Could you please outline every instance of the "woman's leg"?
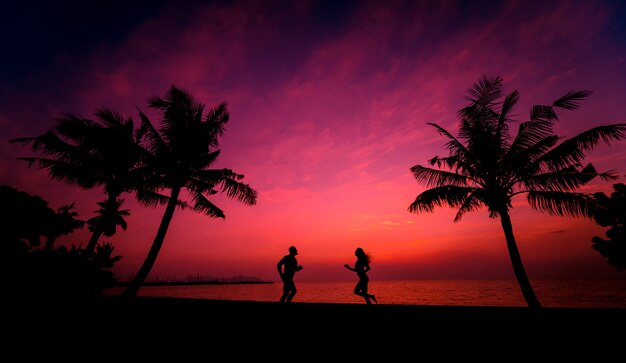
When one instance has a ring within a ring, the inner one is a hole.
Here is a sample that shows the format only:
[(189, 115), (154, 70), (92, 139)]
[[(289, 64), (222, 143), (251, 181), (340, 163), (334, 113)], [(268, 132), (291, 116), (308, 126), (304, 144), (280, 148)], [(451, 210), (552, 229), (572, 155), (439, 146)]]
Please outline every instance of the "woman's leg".
[(363, 291), (362, 289), (364, 299), (365, 299), (366, 304), (371, 304), (371, 300), (370, 299), (372, 295), (368, 294), (368, 286), (366, 282), (364, 285)]
[(354, 292), (355, 294), (363, 297), (366, 303), (367, 304), (371, 304), (370, 297), (370, 296), (367, 291), (368, 289), (368, 281), (365, 279), (360, 279), (355, 288)]
[(371, 294), (369, 294), (368, 297), (376, 303), (377, 303), (377, 301), (375, 295)]
[(361, 294), (364, 298), (367, 304), (371, 304), (371, 300), (373, 300), (376, 304), (377, 302), (375, 295), (371, 294), (369, 294), (368, 290), (369, 280), (365, 279), (360, 282), (361, 288)]

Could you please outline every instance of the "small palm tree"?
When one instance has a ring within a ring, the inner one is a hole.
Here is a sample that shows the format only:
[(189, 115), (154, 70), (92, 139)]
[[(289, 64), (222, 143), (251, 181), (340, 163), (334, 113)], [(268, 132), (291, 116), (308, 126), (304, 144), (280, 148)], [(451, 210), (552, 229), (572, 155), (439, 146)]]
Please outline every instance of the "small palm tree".
[(122, 210), (120, 208), (124, 200), (119, 198), (111, 199), (109, 198), (102, 202), (97, 202), (100, 208), (94, 212), (98, 215), (87, 220), (88, 227), (92, 234), (85, 251), (89, 254), (95, 250), (99, 238), (103, 235), (107, 237), (113, 236), (117, 230), (117, 226), (120, 226), (123, 230), (127, 230), (127, 224), (124, 217), (130, 215), (129, 210)]
[[(140, 200), (144, 205), (153, 206), (166, 203), (166, 208), (156, 235), (147, 257), (132, 281), (122, 294), (126, 296), (136, 296), (156, 260), (162, 246), (176, 207), (185, 207), (191, 204), (193, 209), (210, 217), (225, 218), (223, 211), (211, 202), (207, 197), (223, 191), (227, 196), (249, 205), (256, 204), (257, 192), (248, 185), (240, 181), (245, 177), (228, 169), (208, 169), (216, 161), (220, 153), (218, 139), (223, 133), (229, 117), (225, 102), (203, 114), (205, 107), (187, 92), (172, 86), (163, 98), (156, 97), (149, 101), (149, 106), (161, 112), (163, 116), (158, 132), (144, 113), (140, 112), (142, 127), (146, 132), (146, 147), (152, 154), (152, 158), (146, 163), (153, 168), (152, 178), (146, 182), (150, 186), (170, 191), (168, 196), (154, 191), (149, 191), (138, 193)], [(179, 200), (182, 190), (187, 191), (193, 201), (189, 203)]]
[[(121, 114), (103, 107), (95, 113), (96, 121), (65, 112), (58, 120), (53, 129), (40, 136), (19, 138), (10, 141), (26, 145), (31, 144), (33, 151), (41, 151), (46, 157), (24, 157), (19, 159), (29, 162), (29, 165), (36, 163), (42, 168), (46, 169), (51, 178), (86, 189), (102, 186), (107, 197), (105, 203), (98, 212), (100, 215), (89, 223), (92, 236), (86, 247), (88, 253), (92, 253), (102, 233), (110, 237), (116, 229), (109, 226), (124, 225), (118, 222), (128, 211), (118, 212), (122, 202), (119, 196), (123, 193), (141, 189), (145, 176), (142, 161), (148, 152), (140, 146), (144, 131), (135, 128), (133, 120), (124, 118)], [(105, 218), (111, 219), (107, 223), (103, 223)]]
[(518, 132), (514, 136), (509, 133), (509, 126), (512, 122), (511, 113), (517, 103), (519, 95), (517, 91), (510, 93), (501, 102), (503, 83), (500, 77), (482, 77), (469, 91), (469, 105), (459, 111), (460, 122), (458, 137), (454, 137), (449, 131), (434, 123), (427, 123), (436, 129), (438, 133), (448, 139), (446, 146), (450, 151), (447, 157), (433, 157), (428, 163), (436, 168), (415, 165), (410, 169), (416, 180), (430, 188), (420, 193), (407, 209), (412, 213), (433, 212), (435, 207), (447, 206), (459, 209), (453, 221), (458, 222), (464, 214), (486, 206), (491, 218), (500, 218), (512, 266), (526, 303), (532, 308), (541, 307), (525, 271), (514, 234), (509, 212), (512, 207), (512, 197), (526, 193), (527, 201), (533, 209), (553, 215), (592, 218), (594, 203), (590, 195), (574, 192), (579, 188), (597, 177), (607, 180), (616, 178), (612, 171), (599, 174), (592, 164), (582, 165), (586, 152), (594, 148), (599, 142), (623, 139), (626, 133), (626, 124), (616, 124), (594, 127), (559, 143), (560, 138), (553, 133), (553, 123), (558, 120), (556, 109), (574, 110), (578, 108), (579, 102), (590, 95), (590, 91), (570, 91), (549, 106), (537, 105), (532, 107), (529, 121), (519, 123)]
[(77, 229), (83, 228), (85, 222), (77, 219), (78, 213), (74, 211), (74, 202), (72, 204), (60, 207), (54, 215), (52, 219), (48, 222), (46, 230), (46, 236), (45, 249), (52, 249), (57, 238), (70, 233)]

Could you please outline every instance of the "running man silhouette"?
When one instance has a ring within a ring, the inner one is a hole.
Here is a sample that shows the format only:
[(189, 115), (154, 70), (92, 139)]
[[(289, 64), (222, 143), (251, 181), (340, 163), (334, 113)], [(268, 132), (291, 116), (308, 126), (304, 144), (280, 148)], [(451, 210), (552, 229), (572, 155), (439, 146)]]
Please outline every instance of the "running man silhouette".
[(280, 303), (290, 303), (297, 292), (296, 286), (294, 280), (294, 276), (296, 272), (302, 270), (303, 266), (299, 265), (295, 256), (299, 253), (294, 245), (288, 248), (289, 254), (282, 257), (277, 264), (277, 269), (283, 283), (283, 293), (280, 299)]
[(354, 272), (356, 272), (359, 279), (356, 285), (354, 290), (354, 294), (357, 295), (362, 296), (367, 304), (371, 304), (372, 299), (376, 304), (377, 302), (375, 295), (368, 293), (368, 288), (369, 278), (367, 273), (370, 269), (371, 257), (360, 247), (355, 250), (355, 255), (357, 258), (354, 268), (350, 267), (347, 263), (344, 267)]

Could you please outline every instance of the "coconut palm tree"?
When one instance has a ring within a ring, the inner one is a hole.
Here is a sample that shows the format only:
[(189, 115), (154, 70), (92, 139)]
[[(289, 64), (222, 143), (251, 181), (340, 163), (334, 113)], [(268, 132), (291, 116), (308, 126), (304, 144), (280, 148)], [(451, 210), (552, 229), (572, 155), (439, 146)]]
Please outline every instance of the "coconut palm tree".
[(119, 209), (125, 200), (118, 198), (113, 199), (109, 198), (104, 201), (96, 203), (99, 205), (100, 209), (94, 211), (97, 215), (87, 220), (88, 227), (92, 234), (86, 248), (87, 253), (90, 254), (95, 251), (99, 238), (103, 235), (107, 237), (113, 236), (117, 230), (117, 226), (120, 226), (123, 230), (127, 230), (127, 224), (124, 217), (130, 215), (129, 210), (125, 210)]
[(122, 200), (118, 197), (125, 192), (130, 192), (144, 187), (145, 169), (142, 161), (148, 152), (140, 146), (144, 131), (135, 128), (133, 120), (107, 108), (103, 108), (95, 112), (96, 121), (69, 113), (64, 113), (58, 119), (53, 129), (40, 136), (19, 138), (10, 141), (26, 145), (31, 144), (33, 151), (41, 151), (46, 157), (24, 157), (19, 159), (29, 162), (29, 165), (36, 163), (42, 168), (46, 169), (51, 178), (86, 189), (101, 185), (108, 199), (101, 206), (98, 217), (94, 217), (89, 224), (92, 235), (86, 247), (87, 253), (93, 252), (98, 240), (103, 233), (109, 237), (116, 232), (115, 225), (125, 226), (120, 222), (128, 212), (120, 210)]
[(503, 82), (500, 77), (482, 77), (468, 92), (469, 105), (458, 112), (460, 119), (459, 132), (457, 138), (436, 123), (429, 123), (438, 133), (446, 138), (449, 155), (445, 157), (435, 157), (429, 160), (430, 167), (417, 164), (410, 169), (417, 182), (431, 188), (420, 193), (407, 209), (412, 213), (433, 212), (435, 207), (447, 206), (458, 209), (454, 221), (460, 221), (463, 215), (485, 206), (491, 218), (500, 219), (513, 269), (527, 305), (532, 308), (541, 307), (528, 278), (517, 245), (509, 213), (513, 198), (524, 193), (531, 208), (551, 215), (592, 218), (594, 203), (590, 195), (574, 191), (597, 177), (607, 180), (617, 178), (612, 171), (599, 173), (592, 164), (581, 165), (586, 153), (602, 141), (607, 143), (624, 138), (626, 133), (626, 124), (614, 124), (594, 127), (570, 138), (561, 140), (553, 131), (553, 123), (558, 120), (557, 109), (574, 110), (578, 108), (579, 102), (590, 95), (590, 90), (570, 91), (550, 105), (537, 105), (532, 107), (529, 120), (519, 124), (516, 136), (510, 134), (509, 127), (514, 121), (510, 116), (518, 101), (519, 93), (515, 91), (509, 94), (502, 100)]
[[(219, 146), (219, 137), (223, 135), (229, 116), (225, 102), (220, 104), (204, 113), (205, 105), (197, 101), (191, 94), (172, 85), (164, 98), (156, 97), (149, 101), (149, 107), (155, 109), (163, 115), (158, 131), (152, 124), (146, 115), (140, 111), (142, 127), (146, 132), (146, 148), (151, 152), (153, 157), (147, 164), (154, 168), (154, 173), (148, 184), (159, 187), (162, 191), (169, 191), (169, 195), (154, 192), (137, 193), (144, 205), (166, 204), (166, 208), (156, 235), (144, 262), (127, 288), (122, 293), (126, 296), (136, 296), (157, 258), (176, 208), (192, 205), (193, 210), (204, 214), (210, 217), (225, 218), (223, 211), (211, 202), (208, 197), (222, 191), (229, 197), (249, 205), (256, 205), (257, 191), (241, 181), (244, 176), (229, 169), (209, 169), (216, 161), (220, 153)], [(180, 200), (183, 189), (190, 196), (191, 202)]]

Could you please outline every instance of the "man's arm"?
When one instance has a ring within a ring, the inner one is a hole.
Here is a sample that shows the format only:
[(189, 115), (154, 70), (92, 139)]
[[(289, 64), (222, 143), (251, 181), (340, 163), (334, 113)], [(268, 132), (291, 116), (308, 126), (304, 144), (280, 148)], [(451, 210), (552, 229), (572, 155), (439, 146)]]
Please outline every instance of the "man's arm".
[(282, 266), (284, 263), (284, 258), (280, 258), (282, 259), (277, 263), (277, 270), (282, 280), (283, 276)]

